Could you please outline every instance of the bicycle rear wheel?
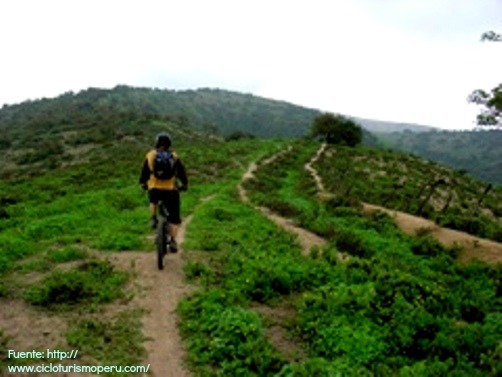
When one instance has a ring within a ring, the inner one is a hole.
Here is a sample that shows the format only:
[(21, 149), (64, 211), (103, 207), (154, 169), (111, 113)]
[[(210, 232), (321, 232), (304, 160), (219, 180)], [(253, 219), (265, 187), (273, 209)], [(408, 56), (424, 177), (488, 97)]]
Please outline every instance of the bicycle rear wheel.
[(157, 227), (156, 243), (157, 259), (157, 265), (159, 270), (162, 270), (164, 266), (164, 257), (167, 252), (167, 223), (164, 221), (160, 221)]

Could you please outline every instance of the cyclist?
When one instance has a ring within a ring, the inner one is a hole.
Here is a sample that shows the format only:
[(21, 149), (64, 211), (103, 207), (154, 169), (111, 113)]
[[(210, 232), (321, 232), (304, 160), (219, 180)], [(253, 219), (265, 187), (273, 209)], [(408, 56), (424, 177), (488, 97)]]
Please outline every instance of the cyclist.
[[(163, 132), (157, 135), (155, 141), (155, 149), (149, 151), (146, 155), (142, 168), (139, 183), (144, 190), (148, 190), (149, 198), (150, 224), (152, 228), (156, 228), (158, 222), (157, 215), (157, 205), (160, 199), (164, 202), (169, 213), (168, 219), (170, 226), (168, 231), (171, 238), (170, 248), (172, 252), (177, 252), (176, 236), (179, 224), (181, 223), (180, 212), (180, 198), (179, 191), (186, 191), (188, 188), (188, 181), (184, 165), (176, 153), (170, 150), (172, 142), (171, 136), (167, 133)], [(156, 162), (160, 156), (167, 156), (170, 162), (170, 166), (173, 170), (171, 178), (163, 178), (156, 172), (157, 167)], [(178, 179), (181, 183), (181, 187), (177, 187)]]

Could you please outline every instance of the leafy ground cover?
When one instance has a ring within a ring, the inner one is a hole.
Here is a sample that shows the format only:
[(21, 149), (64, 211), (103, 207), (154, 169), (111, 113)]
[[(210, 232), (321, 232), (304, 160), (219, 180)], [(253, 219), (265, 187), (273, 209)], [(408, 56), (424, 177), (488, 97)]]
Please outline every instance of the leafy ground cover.
[[(189, 361), (196, 375), (276, 375), (280, 376), (345, 375), (499, 375), (502, 331), (500, 269), (476, 263), (461, 265), (455, 262), (456, 250), (445, 249), (428, 237), (406, 237), (385, 214), (363, 215), (344, 196), (323, 203), (316, 198), (315, 185), (302, 167), (318, 148), (318, 144), (302, 142), (271, 164), (260, 164), (255, 178), (245, 184), (253, 203), (267, 206), (328, 239), (327, 247), (311, 251), (310, 257), (303, 257), (294, 237), (276, 226), (250, 205), (240, 202), (236, 186), (248, 164), (284, 148), (286, 141), (242, 140), (227, 142), (184, 138), (181, 132), (177, 150), (188, 166), (191, 182), (190, 192), (183, 197), (182, 213), (191, 213), (203, 197), (215, 195), (213, 199), (199, 205), (187, 230), (185, 275), (199, 287), (179, 305), (181, 328), (189, 353)], [(112, 268), (104, 257), (108, 253), (152, 248), (146, 239), (146, 199), (137, 186), (137, 174), (149, 140), (140, 138), (90, 153), (90, 162), (58, 167), (28, 179), (19, 176), (0, 182), (0, 192), (4, 210), (0, 223), (0, 300), (21, 300), (42, 311), (61, 316), (68, 325), (63, 339), (102, 363), (132, 364), (143, 355), (143, 340), (139, 333), (141, 313), (125, 310), (102, 317), (105, 306), (128, 297), (130, 276)], [(7, 349), (10, 341), (5, 329), (0, 329), (0, 351)], [(279, 343), (271, 334), (271, 316), (282, 337)], [(293, 357), (283, 349), (292, 342), (298, 350)], [(336, 256), (341, 250), (350, 256), (343, 264)], [(269, 317), (256, 307), (269, 307)]]
[(200, 375), (272, 375), (280, 372), (286, 362), (281, 355), (281, 350), (274, 349), (266, 337), (263, 319), (250, 307), (252, 302), (269, 303), (284, 295), (289, 295), (311, 285), (314, 274), (313, 264), (303, 258), (299, 247), (291, 236), (280, 229), (252, 208), (239, 202), (235, 188), (228, 188), (199, 209), (187, 231), (188, 239), (184, 246), (190, 250), (199, 250), (190, 253), (189, 258), (193, 261), (186, 266), (187, 276), (200, 282), (201, 289), (180, 304), (179, 311), (182, 317), (181, 328), (187, 340), (191, 363)]
[(358, 200), (398, 210), (428, 218), (443, 226), (467, 232), (471, 234), (497, 241), (502, 241), (502, 189), (473, 179), (459, 172), (447, 169), (435, 163), (406, 154), (374, 148), (350, 148), (337, 146), (336, 148), (328, 148), (315, 165), (321, 176), (328, 191), (342, 197), (349, 196)]
[[(152, 143), (146, 132), (132, 133), (125, 130), (118, 143), (96, 144), (96, 140), (76, 139), (93, 146), (69, 164), (57, 163), (50, 169), (35, 169), (37, 174), (24, 174), (23, 170), (12, 172), (3, 171), (5, 179), (0, 182), (0, 198), (2, 205), (0, 222), (0, 305), (23, 301), (42, 314), (58, 317), (67, 325), (61, 327), (62, 337), (68, 346), (79, 347), (93, 363), (124, 365), (138, 364), (145, 353), (140, 332), (142, 314), (129, 310), (127, 304), (132, 294), (132, 276), (112, 266), (107, 257), (112, 253), (130, 250), (151, 250), (152, 246), (149, 239), (147, 197), (137, 185), (142, 159)], [(271, 141), (254, 141), (224, 142), (182, 129), (175, 128), (173, 124), (161, 125), (156, 121), (146, 129), (152, 134), (166, 127), (174, 137), (176, 149), (186, 164), (190, 178), (190, 192), (182, 198), (182, 214), (191, 213), (200, 199), (216, 191), (229, 180), (237, 179), (249, 161), (280, 147), (282, 143)], [(1, 360), (12, 339), (8, 336), (9, 328), (1, 329)], [(120, 304), (109, 313), (107, 307)], [(64, 151), (72, 144), (65, 142)], [(35, 163), (28, 165), (36, 168)]]
[(430, 159), (437, 162), (465, 172), (472, 176), (487, 182), (491, 182), (500, 186), (502, 182), (502, 170), (500, 166), (502, 155), (500, 147), (502, 140), (502, 130), (491, 127), (469, 131), (455, 132), (447, 131), (415, 133), (411, 132), (404, 132), (382, 133), (377, 134), (379, 142), (395, 149), (415, 154), (423, 158)]
[[(262, 167), (256, 174), (256, 180), (246, 183), (252, 199), (260, 205), (267, 204), (277, 212), (295, 219), (299, 224), (325, 237), (329, 242), (325, 249), (311, 254), (316, 262), (325, 261), (330, 267), (325, 272), (327, 279), (304, 289), (296, 302), (297, 313), (293, 333), (303, 341), (309, 357), (303, 362), (286, 366), (282, 373), (304, 375), (338, 373), (345, 375), (497, 375), (500, 371), (501, 306), (500, 293), (500, 268), (477, 263), (462, 265), (455, 261), (458, 250), (446, 249), (429, 237), (409, 237), (398, 230), (389, 217), (384, 214), (363, 215), (339, 198), (324, 202), (317, 201), (310, 188), (314, 185), (305, 174), (303, 167), (314, 147), (303, 145), (292, 150), (282, 161)], [(339, 250), (351, 255), (347, 263), (340, 263), (335, 256)], [(295, 175), (302, 178), (298, 180), (287, 178)]]

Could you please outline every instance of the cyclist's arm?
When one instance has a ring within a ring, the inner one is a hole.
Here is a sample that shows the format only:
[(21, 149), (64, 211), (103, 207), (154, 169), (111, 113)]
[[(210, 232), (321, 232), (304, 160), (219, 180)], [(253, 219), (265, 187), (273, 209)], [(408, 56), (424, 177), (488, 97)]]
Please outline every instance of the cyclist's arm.
[(139, 181), (140, 185), (146, 185), (148, 181), (150, 178), (151, 173), (147, 159), (145, 159), (142, 168)]
[(181, 181), (182, 185), (186, 188), (188, 187), (188, 180), (185, 168), (181, 160), (178, 160), (177, 178)]

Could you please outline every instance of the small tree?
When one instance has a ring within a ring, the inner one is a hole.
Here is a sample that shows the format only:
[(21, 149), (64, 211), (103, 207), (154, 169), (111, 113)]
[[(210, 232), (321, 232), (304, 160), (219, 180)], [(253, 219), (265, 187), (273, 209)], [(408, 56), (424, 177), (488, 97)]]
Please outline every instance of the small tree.
[(489, 31), (482, 34), (481, 39), (483, 41), (487, 40), (488, 41), (497, 41), (502, 42), (502, 35), (497, 33), (493, 31)]
[[(468, 99), (471, 102), (482, 106), (483, 110), (477, 117), (477, 124), (480, 126), (489, 126), (502, 127), (502, 84), (500, 84), (489, 92), (482, 90), (476, 90), (472, 93), (470, 95)], [(502, 42), (502, 35), (491, 31), (482, 34), (481, 41)]]
[(490, 93), (483, 90), (476, 90), (469, 96), (469, 101), (479, 105), (483, 106), (483, 110), (477, 117), (477, 124), (480, 126), (493, 126), (502, 127), (502, 83), (499, 86), (494, 88)]
[(312, 137), (323, 137), (328, 144), (345, 144), (351, 147), (354, 147), (362, 141), (362, 128), (355, 122), (339, 114), (325, 113), (315, 118), (311, 126)]

